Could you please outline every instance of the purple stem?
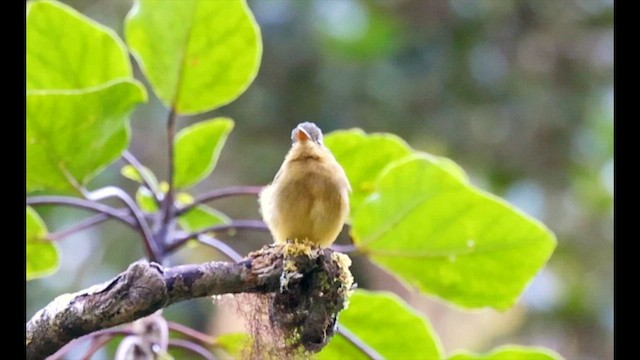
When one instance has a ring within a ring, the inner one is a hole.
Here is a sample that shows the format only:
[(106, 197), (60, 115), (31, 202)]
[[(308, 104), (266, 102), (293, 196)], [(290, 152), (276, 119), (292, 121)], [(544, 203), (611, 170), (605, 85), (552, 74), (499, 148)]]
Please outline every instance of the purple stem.
[(228, 197), (236, 196), (249, 195), (258, 195), (263, 187), (261, 186), (237, 186), (233, 187), (230, 187), (218, 189), (202, 194), (198, 196), (194, 199), (194, 202), (181, 208), (177, 210), (176, 215), (178, 216), (188, 211), (198, 205), (203, 203)]
[(86, 218), (79, 222), (66, 229), (49, 234), (48, 238), (53, 241), (57, 241), (65, 237), (77, 232), (91, 227), (97, 224), (104, 222), (110, 218), (107, 214), (101, 213), (90, 217)]
[(201, 235), (212, 232), (219, 232), (231, 230), (244, 230), (269, 231), (266, 225), (263, 221), (257, 220), (236, 220), (228, 224), (212, 226), (187, 235), (177, 239), (171, 244), (166, 247), (166, 251), (169, 252), (173, 251), (180, 246), (189, 240), (196, 238)]
[(199, 242), (212, 247), (219, 251), (230, 259), (237, 263), (243, 260), (243, 257), (229, 246), (223, 242), (215, 238), (211, 237), (207, 235), (202, 234), (197, 237), (197, 239)]
[(26, 203), (28, 205), (66, 205), (87, 210), (95, 211), (106, 215), (110, 217), (121, 221), (135, 228), (137, 227), (135, 219), (130, 216), (129, 211), (122, 209), (116, 209), (106, 205), (83, 199), (63, 196), (37, 196), (33, 197), (27, 198)]
[(121, 189), (113, 186), (108, 186), (88, 193), (87, 192), (86, 197), (91, 200), (96, 201), (111, 197), (115, 197), (119, 199), (128, 207), (136, 221), (137, 228), (143, 236), (145, 248), (149, 256), (150, 261), (157, 262), (161, 261), (159, 254), (161, 253), (158, 248), (148, 224), (142, 212), (138, 207), (134, 200), (125, 192)]
[(178, 323), (167, 321), (168, 328), (173, 331), (175, 331), (179, 333), (189, 337), (203, 344), (209, 345), (213, 345), (217, 342), (215, 338), (207, 334), (201, 332), (194, 329)]
[(126, 329), (104, 329), (86, 335), (76, 339), (72, 341), (65, 345), (61, 348), (55, 353), (47, 358), (47, 360), (56, 360), (60, 359), (73, 348), (78, 345), (82, 342), (86, 340), (105, 335), (114, 336), (126, 336), (135, 334), (133, 331)]

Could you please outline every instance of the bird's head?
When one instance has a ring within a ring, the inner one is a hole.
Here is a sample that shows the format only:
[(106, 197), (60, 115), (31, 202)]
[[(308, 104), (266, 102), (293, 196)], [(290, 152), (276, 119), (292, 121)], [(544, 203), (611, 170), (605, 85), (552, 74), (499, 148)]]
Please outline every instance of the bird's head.
[(293, 144), (305, 142), (310, 141), (318, 145), (323, 146), (323, 135), (321, 129), (315, 124), (311, 122), (304, 122), (299, 124), (293, 129), (292, 134), (292, 140)]

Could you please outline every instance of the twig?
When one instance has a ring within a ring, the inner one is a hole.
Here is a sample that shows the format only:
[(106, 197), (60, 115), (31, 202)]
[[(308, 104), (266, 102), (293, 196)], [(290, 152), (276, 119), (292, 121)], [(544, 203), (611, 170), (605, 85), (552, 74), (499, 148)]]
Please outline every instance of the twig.
[(331, 249), (338, 252), (345, 253), (350, 253), (358, 251), (358, 249), (355, 245), (351, 244), (345, 245), (338, 244), (335, 244), (331, 245)]
[(347, 328), (343, 325), (339, 323), (338, 326), (338, 333), (344, 337), (348, 341), (355, 346), (372, 360), (383, 360), (384, 357), (364, 342)]
[(108, 335), (113, 337), (116, 336), (126, 336), (135, 334), (132, 330), (127, 329), (104, 329), (89, 334), (76, 339), (66, 344), (53, 354), (46, 359), (49, 360), (56, 360), (60, 359), (67, 353), (72, 349), (81, 343), (89, 339), (95, 339), (95, 338)]
[(170, 339), (168, 343), (169, 347), (176, 347), (184, 349), (199, 355), (203, 358), (209, 360), (213, 360), (217, 359), (211, 354), (211, 352), (200, 345), (186, 340), (180, 339)]
[(142, 211), (138, 207), (134, 200), (125, 192), (119, 188), (112, 186), (108, 186), (85, 194), (85, 196), (91, 200), (97, 201), (111, 197), (115, 197), (121, 200), (129, 209), (136, 221), (137, 228), (142, 234), (146, 251), (151, 261), (157, 262), (161, 260), (160, 256), (161, 252), (158, 248), (158, 244), (154, 240), (152, 233)]
[(173, 217), (172, 214), (174, 207), (173, 203), (175, 191), (174, 187), (175, 169), (175, 150), (176, 118), (177, 114), (176, 113), (175, 106), (172, 106), (169, 113), (167, 121), (167, 133), (168, 155), (168, 180), (169, 188), (162, 202), (162, 224), (164, 228), (164, 232), (165, 234), (170, 222)]
[(214, 248), (233, 261), (237, 263), (241, 261), (243, 257), (229, 246), (223, 242), (215, 238), (202, 234), (197, 237), (197, 239), (199, 242)]
[(84, 356), (83, 360), (91, 360), (92, 356), (102, 347), (112, 340), (116, 336), (103, 335), (103, 336), (95, 338), (94, 339), (89, 349), (85, 355)]
[(167, 321), (168, 328), (173, 331), (175, 331), (179, 333), (189, 337), (203, 344), (208, 345), (214, 345), (216, 342), (216, 338), (209, 335), (201, 332), (194, 329), (181, 324), (170, 321)]
[(104, 222), (110, 218), (107, 214), (101, 213), (84, 219), (81, 221), (74, 224), (66, 229), (55, 232), (48, 235), (48, 238), (53, 241), (57, 241), (72, 234), (83, 230), (91, 227), (97, 224)]
[(148, 188), (152, 193), (157, 203), (160, 204), (160, 197), (155, 186), (153, 186), (153, 182), (151, 178), (150, 179), (145, 169), (145, 168), (135, 156), (127, 150), (125, 150), (122, 155), (122, 157), (127, 163), (135, 168), (141, 176), (144, 186)]
[(136, 220), (130, 215), (129, 211), (122, 209), (116, 209), (106, 205), (83, 199), (63, 196), (34, 196), (26, 199), (26, 205), (66, 205), (86, 210), (90, 210), (107, 215), (112, 218), (122, 221), (132, 227), (136, 228), (137, 226)]
[(178, 216), (190, 210), (196, 206), (206, 202), (212, 201), (228, 197), (236, 196), (249, 195), (258, 195), (263, 187), (261, 186), (237, 186), (233, 187), (230, 187), (218, 189), (196, 196), (193, 203), (184, 206), (176, 211), (176, 215)]
[(268, 231), (268, 228), (264, 222), (259, 220), (235, 220), (228, 224), (217, 225), (206, 228), (176, 239), (174, 242), (166, 247), (166, 251), (169, 252), (174, 250), (189, 240), (196, 238), (201, 235), (209, 233), (218, 233), (233, 230), (245, 230)]

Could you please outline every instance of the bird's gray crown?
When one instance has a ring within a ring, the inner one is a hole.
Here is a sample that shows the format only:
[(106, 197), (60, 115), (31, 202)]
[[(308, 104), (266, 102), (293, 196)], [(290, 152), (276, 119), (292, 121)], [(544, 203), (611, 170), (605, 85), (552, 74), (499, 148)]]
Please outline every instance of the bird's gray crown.
[(297, 142), (298, 136), (298, 131), (303, 131), (315, 142), (322, 145), (323, 139), (323, 135), (321, 130), (315, 123), (309, 122), (304, 122), (299, 124), (293, 129), (292, 134), (292, 139), (293, 143)]

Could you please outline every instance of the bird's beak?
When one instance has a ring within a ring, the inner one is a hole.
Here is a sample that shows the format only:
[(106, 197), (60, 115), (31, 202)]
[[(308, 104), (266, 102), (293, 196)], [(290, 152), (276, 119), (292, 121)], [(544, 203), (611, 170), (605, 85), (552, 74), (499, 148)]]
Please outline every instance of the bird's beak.
[(299, 127), (297, 129), (297, 141), (304, 141), (311, 140), (311, 137), (303, 128)]

